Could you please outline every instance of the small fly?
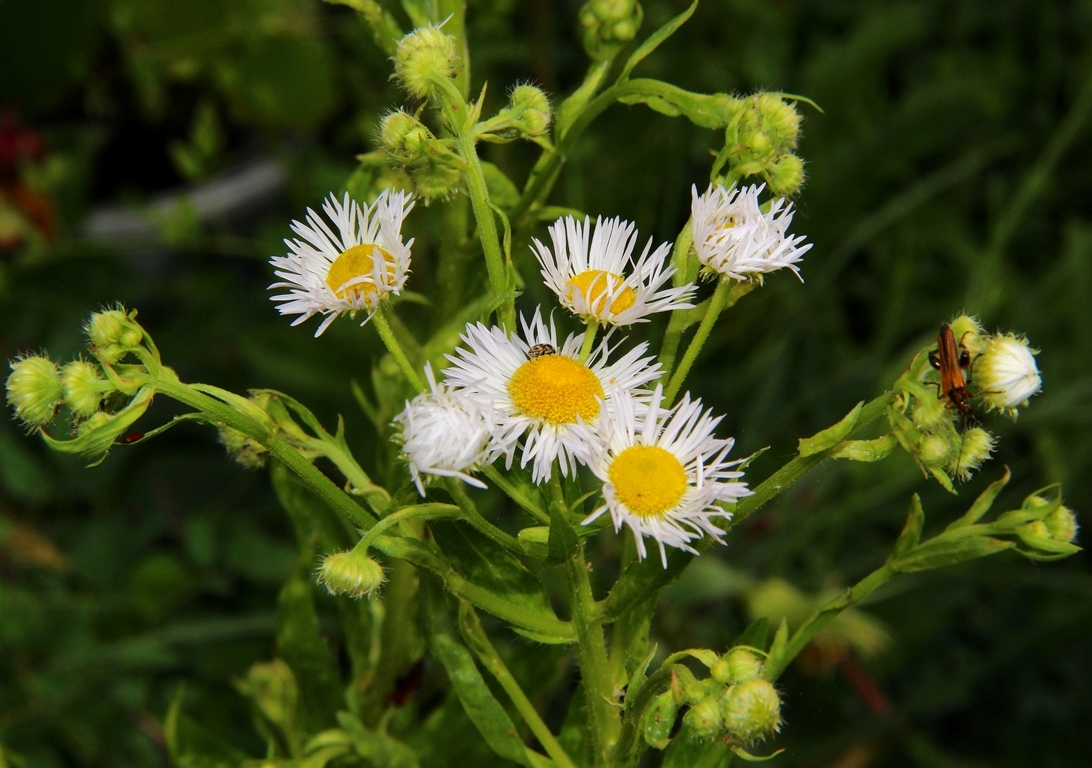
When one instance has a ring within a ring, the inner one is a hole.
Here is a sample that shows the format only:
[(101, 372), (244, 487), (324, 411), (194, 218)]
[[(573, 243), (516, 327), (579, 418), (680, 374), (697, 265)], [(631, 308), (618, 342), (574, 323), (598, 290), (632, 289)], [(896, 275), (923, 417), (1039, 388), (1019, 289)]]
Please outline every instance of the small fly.
[(530, 346), (529, 355), (532, 359), (544, 356), (553, 355), (557, 355), (557, 350), (553, 345), (546, 343), (541, 343)]

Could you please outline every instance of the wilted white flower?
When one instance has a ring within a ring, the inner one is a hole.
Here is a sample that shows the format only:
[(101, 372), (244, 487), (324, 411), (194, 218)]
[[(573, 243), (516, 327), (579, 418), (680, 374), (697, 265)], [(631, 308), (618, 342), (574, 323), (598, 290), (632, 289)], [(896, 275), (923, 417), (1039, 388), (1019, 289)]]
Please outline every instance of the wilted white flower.
[(1016, 415), (1017, 406), (1026, 405), (1030, 397), (1041, 389), (1041, 379), (1034, 357), (1037, 352), (1031, 349), (1026, 339), (1010, 333), (990, 336), (983, 352), (973, 360), (974, 387), (990, 407)]
[(409, 271), (412, 240), (403, 243), (400, 230), (405, 217), (413, 207), (410, 195), (402, 191), (392, 192), (384, 190), (370, 207), (363, 208), (346, 193), (341, 203), (332, 195), (323, 203), (324, 218), (311, 209), (307, 209), (306, 222), (293, 221), (290, 228), (302, 239), (284, 239), (290, 251), (286, 257), (272, 257), (271, 262), (280, 281), (270, 285), (269, 289), (286, 288), (290, 292), (270, 297), (282, 315), (300, 315), (291, 325), (298, 325), (317, 313), (326, 316), (315, 333), (316, 337), (322, 334), (335, 318), (344, 313), (368, 312), (365, 324), (385, 297), (402, 292)]
[(639, 557), (646, 557), (645, 535), (657, 541), (663, 564), (666, 568), (666, 545), (697, 553), (688, 543), (707, 534), (722, 543), (723, 531), (714, 524), (712, 517), (728, 519), (732, 516), (715, 502), (732, 501), (752, 493), (743, 482), (734, 482), (744, 473), (732, 470), (742, 460), (726, 461), (726, 457), (735, 440), (715, 438), (712, 433), (723, 417), (713, 417), (708, 410), (703, 413), (701, 400), (690, 401), (689, 392), (674, 409), (662, 407), (662, 387), (658, 385), (647, 408), (641, 407), (630, 395), (616, 394), (612, 411), (604, 409), (596, 426), (581, 424), (573, 429), (581, 441), (581, 458), (603, 483), (604, 504), (583, 522), (590, 523), (609, 510), (617, 532), (626, 524), (634, 534)]
[(805, 236), (792, 237), (786, 232), (793, 218), (792, 206), (784, 197), (771, 201), (768, 213), (762, 213), (758, 197), (764, 186), (751, 186), (730, 191), (719, 185), (708, 189), (704, 195), (699, 195), (696, 186), (692, 188), (692, 229), (694, 245), (699, 262), (710, 272), (740, 280), (747, 280), (749, 275), (767, 273), (787, 266), (799, 276), (799, 268), (795, 265), (812, 244), (801, 245)]
[(471, 485), (481, 488), (487, 487), (468, 473), (483, 465), (491, 433), (490, 408), (461, 392), (454, 392), (443, 383), (437, 383), (430, 365), (426, 364), (425, 373), (431, 390), (416, 396), (393, 421), (402, 427), (402, 450), (419, 493), (425, 495), (421, 474), (455, 477)]
[(553, 245), (552, 250), (535, 238), (533, 245), (545, 283), (558, 297), (563, 306), (582, 318), (623, 326), (644, 320), (650, 313), (689, 308), (695, 285), (662, 288), (677, 270), (666, 263), (671, 247), (669, 243), (662, 244), (653, 252), (651, 238), (635, 263), (633, 256), (637, 233), (634, 225), (619, 218), (597, 220), (593, 231), (588, 217), (582, 223), (570, 216), (557, 220), (549, 229)]
[(558, 458), (563, 476), (576, 472), (576, 452), (579, 442), (572, 429), (581, 420), (590, 424), (598, 423), (602, 405), (609, 414), (617, 393), (648, 394), (642, 387), (660, 375), (659, 365), (646, 356), (647, 344), (642, 342), (613, 362), (607, 362), (613, 350), (608, 337), (601, 340), (584, 363), (578, 360), (584, 334), (571, 335), (560, 345), (554, 325), (546, 326), (538, 309), (529, 322), (521, 317), (522, 335), (509, 335), (501, 328), (479, 324), (468, 325), (462, 339), (466, 346), (447, 358), (454, 364), (444, 372), (449, 383), (493, 410), (494, 431), (488, 462), (503, 454), (509, 468), (518, 445), (522, 441), (521, 467), (532, 463), (532, 477), (537, 484), (550, 479), (554, 461)]

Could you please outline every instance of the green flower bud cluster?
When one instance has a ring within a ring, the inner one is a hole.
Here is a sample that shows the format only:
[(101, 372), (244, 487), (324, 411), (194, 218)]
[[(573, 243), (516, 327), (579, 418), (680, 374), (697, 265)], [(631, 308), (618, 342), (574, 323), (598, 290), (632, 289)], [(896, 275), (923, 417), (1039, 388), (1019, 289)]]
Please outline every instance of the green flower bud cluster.
[(387, 160), (409, 173), (415, 194), (427, 204), (435, 200), (447, 199), (458, 189), (461, 177), (459, 166), (460, 162), (453, 151), (453, 139), (439, 139), (415, 116), (400, 110), (387, 115), (381, 121), (379, 139)]
[(325, 557), (317, 572), (317, 579), (332, 595), (343, 595), (356, 599), (364, 597), (372, 593), (384, 583), (385, 577), (382, 567), (365, 553), (351, 550), (331, 554)]
[[(150, 404), (153, 392), (141, 386), (142, 364), (120, 362), (128, 356), (156, 362), (154, 351), (145, 345), (145, 332), (135, 321), (135, 313), (116, 308), (94, 313), (85, 327), (89, 338), (88, 349), (94, 360), (79, 358), (60, 367), (44, 354), (26, 355), (10, 361), (11, 372), (6, 383), (7, 402), (13, 407), (15, 414), (28, 428), (40, 430), (48, 443), (59, 450), (101, 458)], [(72, 439), (58, 440), (45, 433), (62, 412), (66, 414)]]
[(628, 43), (636, 37), (643, 20), (643, 10), (638, 0), (588, 0), (578, 13), (583, 30), (583, 45), (589, 57), (596, 62), (612, 58)]
[(499, 111), (495, 117), (478, 125), (476, 131), (479, 138), (492, 143), (504, 143), (519, 139), (536, 140), (548, 134), (552, 117), (551, 105), (545, 92), (533, 85), (523, 84), (514, 88), (510, 94), (508, 106)]
[(731, 176), (738, 179), (748, 176), (761, 176), (765, 181), (774, 196), (792, 196), (804, 182), (803, 161), (793, 153), (799, 137), (801, 118), (794, 104), (785, 100), (777, 93), (759, 93), (744, 99), (727, 125), (725, 135), (725, 147), (718, 159), (718, 165), (728, 164)]
[(680, 704), (690, 705), (683, 717), (684, 726), (696, 737), (706, 739), (722, 739), (743, 746), (763, 739), (781, 729), (780, 698), (774, 686), (762, 677), (764, 667), (762, 651), (745, 646), (737, 646), (712, 662), (709, 679), (697, 680), (687, 673), (674, 681), (672, 687), (655, 699), (643, 716), (642, 731), (645, 742), (659, 750), (667, 747)]
[(440, 93), (444, 81), (454, 78), (458, 70), (459, 58), (456, 39), (442, 31), (439, 26), (425, 26), (414, 30), (406, 35), (398, 42), (393, 60), (395, 72), (394, 76), (408, 93), (415, 97), (423, 99)]
[[(1049, 500), (1038, 494), (1033, 494), (1025, 499), (1020, 510), (1011, 514), (1015, 517), (1026, 517), (1032, 515), (1033, 519), (1017, 525), (1014, 531), (1022, 542), (1033, 550), (1033, 559), (1053, 559), (1066, 556), (1075, 552), (1077, 548), (1074, 544), (1079, 528), (1076, 516), (1072, 510), (1061, 504), (1060, 499)], [(1003, 522), (1005, 517), (998, 521)]]

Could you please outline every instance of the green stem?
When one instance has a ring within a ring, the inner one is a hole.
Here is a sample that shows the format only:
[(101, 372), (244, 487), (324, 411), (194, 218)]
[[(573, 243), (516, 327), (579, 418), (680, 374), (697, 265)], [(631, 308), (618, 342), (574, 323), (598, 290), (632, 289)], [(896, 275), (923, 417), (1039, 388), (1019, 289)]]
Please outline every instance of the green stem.
[[(504, 295), (508, 289), (504, 256), (497, 229), (495, 215), (490, 202), (483, 171), (473, 139), (465, 127), (458, 132), (456, 139), (460, 155), (469, 167), (464, 174), (485, 258), (488, 275), (492, 292), (497, 297)], [(512, 332), (515, 328), (514, 301), (507, 301), (501, 308), (500, 321)]]
[(370, 546), (389, 529), (409, 519), (433, 519), (456, 518), (460, 516), (461, 511), (458, 506), (438, 503), (430, 503), (405, 507), (387, 516), (374, 525), (356, 545), (353, 550), (365, 555)]
[(357, 527), (367, 530), (376, 525), (376, 520), (347, 494), (308, 461), (294, 448), (284, 441), (274, 436), (257, 421), (212, 397), (197, 391), (180, 381), (165, 367), (160, 376), (149, 377), (149, 383), (164, 394), (207, 415), (211, 421), (236, 429), (265, 446), (275, 458), (279, 460), (304, 481), (317, 495), (351, 520)]
[(446, 485), (451, 495), (468, 522), (480, 532), (507, 549), (522, 555), (524, 551), (515, 537), (510, 535), (491, 523), (483, 517), (465, 491), (461, 482), (455, 478), (448, 478)]
[(571, 591), (571, 618), (577, 641), (577, 653), (588, 711), (590, 729), (594, 745), (595, 766), (610, 766), (610, 753), (618, 738), (620, 729), (619, 711), (615, 699), (603, 629), (593, 595), (585, 557), (583, 541), (578, 539), (572, 555), (566, 562), (566, 569)]
[(815, 636), (831, 621), (848, 608), (852, 607), (869, 594), (888, 581), (897, 573), (888, 562), (841, 595), (815, 611), (795, 632), (785, 647), (776, 657), (767, 660), (763, 676), (771, 682), (776, 680), (792, 661)]
[(539, 715), (537, 711), (507, 667), (488, 638), (475, 611), (463, 601), (460, 605), (460, 627), (467, 643), (476, 654), (483, 665), (495, 678), (508, 695), (518, 711), (548, 755), (559, 768), (576, 768), (574, 763)]
[(386, 316), (387, 308), (383, 303), (374, 313), (372, 319), (384, 344), (411, 385), (419, 393), (426, 392), (426, 387), (418, 374), (406, 356), (401, 346), (395, 337)]
[(670, 406), (674, 401), (693, 364), (710, 334), (721, 312), (732, 305), (742, 296), (752, 289), (752, 283), (735, 283), (727, 278), (722, 278), (718, 284), (707, 311), (686, 352), (678, 368), (671, 376), (664, 397), (664, 406)]
[[(744, 498), (737, 504), (732, 516), (731, 525), (736, 526), (797, 481), (839, 447), (840, 443), (831, 448), (806, 457), (797, 455), (753, 489), (753, 495)], [(894, 397), (893, 393), (885, 393), (869, 402), (862, 408), (854, 429), (854, 433), (883, 416)]]
[(584, 364), (587, 360), (593, 347), (599, 326), (598, 320), (590, 319), (587, 322), (587, 327), (580, 352), (579, 362)]

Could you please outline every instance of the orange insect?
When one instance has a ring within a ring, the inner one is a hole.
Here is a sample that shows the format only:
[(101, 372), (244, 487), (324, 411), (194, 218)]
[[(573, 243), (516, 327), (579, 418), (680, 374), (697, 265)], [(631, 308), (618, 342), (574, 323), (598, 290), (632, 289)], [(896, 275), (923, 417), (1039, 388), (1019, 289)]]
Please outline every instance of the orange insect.
[(965, 419), (971, 416), (973, 412), (970, 402), (974, 395), (969, 391), (971, 358), (967, 349), (957, 342), (950, 326), (946, 323), (942, 323), (937, 338), (937, 350), (929, 353), (929, 360), (932, 366), (940, 372), (939, 397), (948, 400), (947, 406), (957, 410)]

